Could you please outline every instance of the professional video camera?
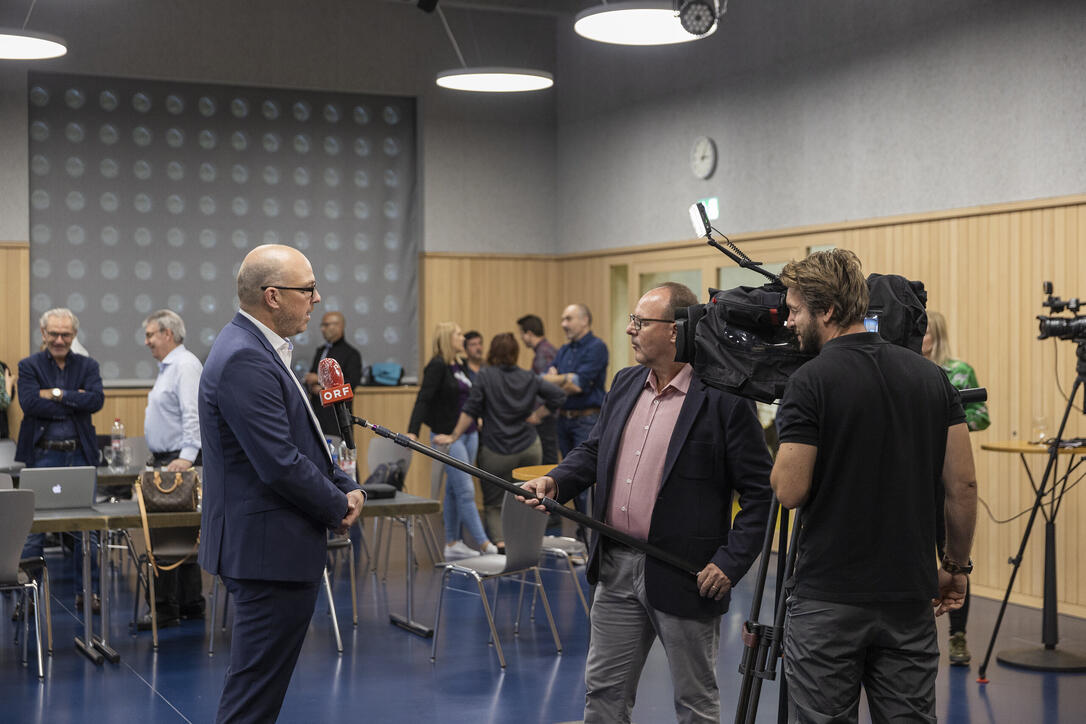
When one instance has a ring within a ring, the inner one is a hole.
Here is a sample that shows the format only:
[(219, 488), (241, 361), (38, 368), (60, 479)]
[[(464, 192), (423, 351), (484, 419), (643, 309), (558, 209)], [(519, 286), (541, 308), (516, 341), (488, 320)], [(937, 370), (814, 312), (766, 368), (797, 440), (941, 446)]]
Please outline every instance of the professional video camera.
[(1057, 317), (1038, 315), (1039, 325), (1039, 334), (1038, 339), (1046, 339), (1050, 337), (1081, 342), (1086, 342), (1086, 316), (1076, 314), (1080, 308), (1080, 302), (1078, 298), (1072, 298), (1066, 301), (1053, 296), (1053, 284), (1047, 280), (1043, 284), (1043, 291), (1048, 297), (1042, 304), (1056, 314), (1061, 313), (1066, 310), (1071, 312), (1075, 315), (1071, 317)]
[[(721, 233), (730, 251), (712, 239), (713, 228), (701, 203), (690, 209), (696, 227), (703, 225), (707, 242), (737, 263), (768, 278), (769, 282), (759, 287), (743, 286), (723, 291), (710, 288), (711, 302), (679, 310), (676, 316), (677, 334), (676, 361), (689, 362), (702, 380), (711, 386), (763, 402), (773, 402), (782, 396), (788, 377), (813, 356), (800, 350), (794, 333), (784, 325), (787, 318), (786, 289), (777, 276), (749, 258)], [(920, 353), (927, 323), (926, 294), (922, 282), (908, 280), (898, 275), (870, 274), (867, 280), (870, 298), (864, 327), (879, 334), (886, 340)]]

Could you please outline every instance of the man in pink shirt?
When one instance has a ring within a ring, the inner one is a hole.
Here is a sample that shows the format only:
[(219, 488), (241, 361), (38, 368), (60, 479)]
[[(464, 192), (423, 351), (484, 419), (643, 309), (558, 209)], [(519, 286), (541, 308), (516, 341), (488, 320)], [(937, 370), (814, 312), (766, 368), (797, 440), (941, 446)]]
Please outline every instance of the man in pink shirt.
[[(753, 403), (703, 384), (687, 364), (675, 362), (675, 310), (698, 303), (695, 294), (682, 284), (668, 283), (647, 292), (639, 301), (626, 328), (638, 365), (617, 372), (593, 432), (550, 475), (525, 483), (525, 490), (563, 502), (594, 485), (594, 516), (619, 529), (703, 567), (696, 577), (609, 539), (594, 536), (587, 574), (596, 587), (591, 615), (591, 642), (586, 664), (585, 722), (629, 722), (641, 671), (654, 640), (659, 637), (668, 658), (674, 689), (674, 704), (678, 722), (719, 722), (721, 701), (715, 675), (721, 615), (728, 610), (731, 588), (755, 561), (762, 544), (771, 496), (768, 477), (772, 465)], [(742, 510), (732, 522), (731, 511), (732, 491), (738, 491)]]

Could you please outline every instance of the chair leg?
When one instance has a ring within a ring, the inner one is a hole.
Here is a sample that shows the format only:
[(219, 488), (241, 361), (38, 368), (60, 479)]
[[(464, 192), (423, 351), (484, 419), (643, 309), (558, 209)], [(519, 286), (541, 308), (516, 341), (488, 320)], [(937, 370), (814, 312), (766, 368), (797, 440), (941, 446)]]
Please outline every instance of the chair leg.
[[(520, 619), (524, 596), (524, 591), (526, 583), (526, 572), (522, 572), (520, 578), (520, 585), (514, 625), (514, 635), (519, 635)], [(534, 620), (534, 608), (530, 616), (530, 620)]]
[[(31, 587), (30, 591), (33, 598), (34, 607), (37, 660), (39, 679), (44, 679), (44, 672), (42, 650), (41, 623), (41, 612), (39, 592), (37, 582), (31, 581)], [(29, 615), (24, 618), (29, 619)]]
[(384, 529), (385, 517), (379, 517), (374, 527), (374, 550), (373, 555), (370, 561), (370, 567), (372, 572), (377, 572), (380, 559), (382, 544), (382, 536)]
[(352, 604), (353, 624), (356, 628), (358, 625), (357, 592), (355, 562), (354, 551), (350, 544), (348, 547), (348, 559), (350, 570), (350, 580)]
[(433, 563), (441, 560), (441, 552), (437, 544), (437, 539), (430, 520), (429, 516), (416, 516), (416, 521), (421, 521), (421, 525), (415, 526), (422, 530), (425, 544), (427, 551)]
[[(22, 587), (23, 607), (23, 629), (22, 652), (22, 666), (28, 667), (28, 648), (30, 609), (30, 591), (29, 587)], [(90, 614), (89, 607), (86, 613)]]
[(336, 614), (330, 581), (327, 566), (323, 575), (324, 586), (328, 599), (329, 609), (331, 617), (336, 641), (337, 651), (342, 654), (343, 648), (338, 619)]
[(570, 557), (566, 554), (565, 561), (574, 586), (576, 590), (583, 608), (588, 617), (590, 614), (589, 607), (580, 583), (579, 577)]
[(51, 592), (48, 569), (46, 565), (42, 567), (42, 596), (45, 609), (47, 637), (47, 652), (50, 657), (53, 653), (53, 636), (51, 610)]
[(156, 652), (158, 648), (158, 635), (157, 616), (156, 597), (154, 581), (155, 573), (153, 566), (149, 560), (147, 566), (148, 585), (153, 639), (153, 648)]
[(435, 614), (433, 629), (431, 661), (432, 663), (436, 661), (436, 652), (439, 635), (439, 627), (447, 583), (451, 571), (447, 566), (443, 571), (439, 593), (439, 598)]
[(542, 582), (538, 567), (532, 569), (544, 608), (556, 646), (557, 652), (561, 652), (562, 648), (561, 644), (549, 603)]
[(400, 520), (390, 518), (389, 521), (386, 538), (384, 545), (383, 573), (379, 576), (382, 581), (386, 581), (389, 568), (389, 562), (392, 538), (392, 526), (393, 520)]
[(476, 576), (476, 581), (480, 592), (480, 596), (487, 618), (495, 650), (499, 660), (500, 666), (504, 669), (506, 665), (504, 654), (497, 634), (495, 622), (482, 580)]

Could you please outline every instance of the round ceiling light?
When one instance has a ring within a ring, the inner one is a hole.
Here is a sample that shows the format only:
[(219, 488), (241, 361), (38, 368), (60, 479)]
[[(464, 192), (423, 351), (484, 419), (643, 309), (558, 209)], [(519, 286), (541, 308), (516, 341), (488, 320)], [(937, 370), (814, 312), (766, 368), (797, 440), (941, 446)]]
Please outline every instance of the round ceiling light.
[(595, 6), (576, 15), (574, 26), (575, 32), (583, 37), (600, 42), (627, 45), (661, 45), (688, 42), (714, 34), (719, 23), (714, 23), (703, 35), (694, 35), (683, 28), (673, 2), (666, 1), (641, 1), (617, 2)]
[(475, 67), (444, 71), (438, 74), (436, 80), (437, 85), (448, 89), (478, 92), (490, 92), (497, 93), (535, 91), (553, 87), (553, 76), (549, 72), (527, 69), (492, 67)]
[(56, 58), (65, 55), (67, 51), (65, 41), (57, 36), (25, 30), (0, 28), (0, 59), (11, 60), (32, 60)]

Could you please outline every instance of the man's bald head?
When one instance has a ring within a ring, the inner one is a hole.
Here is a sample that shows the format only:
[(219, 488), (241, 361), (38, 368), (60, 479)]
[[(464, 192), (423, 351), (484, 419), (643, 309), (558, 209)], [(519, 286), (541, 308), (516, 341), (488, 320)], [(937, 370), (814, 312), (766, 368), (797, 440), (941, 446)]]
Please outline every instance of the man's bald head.
[(285, 280), (291, 270), (309, 269), (309, 262), (302, 253), (288, 246), (268, 244), (256, 247), (246, 255), (239, 270), (237, 280), (237, 292), (241, 308), (251, 313), (262, 305), (264, 292), (260, 287), (280, 284), (288, 284)]
[(303, 332), (307, 326), (313, 307), (321, 301), (310, 262), (302, 253), (290, 247), (279, 245), (262, 245), (252, 250), (244, 259), (238, 273), (237, 285), (240, 307), (284, 338)]

